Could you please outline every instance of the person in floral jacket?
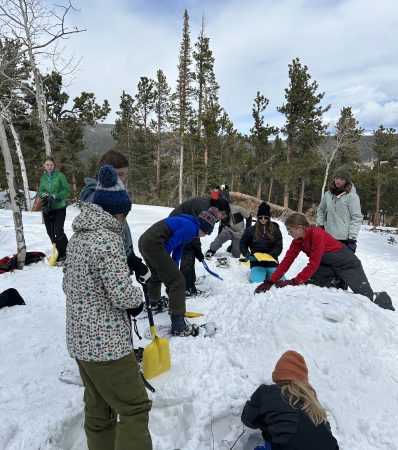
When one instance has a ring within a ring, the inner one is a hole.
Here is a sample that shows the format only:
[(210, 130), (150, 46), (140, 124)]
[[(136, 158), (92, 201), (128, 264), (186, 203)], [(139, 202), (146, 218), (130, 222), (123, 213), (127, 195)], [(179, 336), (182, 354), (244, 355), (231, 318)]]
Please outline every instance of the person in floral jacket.
[(151, 407), (134, 354), (127, 310), (139, 307), (143, 301), (141, 289), (132, 285), (122, 238), (124, 220), (131, 208), (131, 201), (115, 170), (110, 166), (102, 166), (93, 202), (84, 204), (80, 215), (75, 218), (72, 225), (74, 233), (68, 245), (64, 270), (63, 289), (66, 295), (66, 332), (68, 353), (76, 360), (85, 389), (84, 395), (85, 407), (85, 430), (89, 449), (102, 450), (114, 449), (123, 450), (134, 448), (145, 450), (153, 449), (148, 428), (148, 420)]

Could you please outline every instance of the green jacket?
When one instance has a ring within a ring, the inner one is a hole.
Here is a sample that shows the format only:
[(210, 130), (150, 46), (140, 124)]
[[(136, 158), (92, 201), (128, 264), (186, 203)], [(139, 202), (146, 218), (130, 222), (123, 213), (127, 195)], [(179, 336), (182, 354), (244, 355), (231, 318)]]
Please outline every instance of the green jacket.
[(40, 180), (39, 189), (37, 194), (40, 198), (46, 193), (50, 194), (54, 199), (51, 205), (51, 210), (59, 209), (65, 207), (65, 199), (70, 195), (71, 191), (71, 187), (66, 178), (64, 174), (60, 172), (54, 171), (50, 176), (45, 171)]

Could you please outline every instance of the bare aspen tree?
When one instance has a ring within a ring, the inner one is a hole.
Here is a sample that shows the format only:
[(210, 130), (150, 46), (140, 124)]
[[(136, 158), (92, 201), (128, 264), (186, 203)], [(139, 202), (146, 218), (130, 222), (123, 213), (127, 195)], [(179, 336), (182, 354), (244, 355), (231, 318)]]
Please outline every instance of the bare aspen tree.
[(26, 53), (28, 57), (29, 62), (33, 75), (35, 87), (35, 95), (38, 113), (43, 135), (45, 150), (46, 154), (51, 154), (51, 150), (46, 101), (43, 89), (43, 84), (41, 75), (38, 66), (40, 58), (51, 58), (53, 61), (56, 57), (55, 51), (52, 47), (58, 40), (69, 37), (69, 35), (84, 31), (76, 28), (72, 29), (65, 26), (65, 18), (69, 11), (74, 9), (70, 2), (65, 6), (59, 6), (49, 7), (45, 0), (0, 0), (0, 24), (8, 35), (22, 44), (20, 53)]
[(24, 265), (26, 256), (26, 247), (23, 228), (22, 214), (15, 186), (15, 178), (13, 165), (10, 148), (8, 143), (6, 131), (4, 124), (4, 119), (0, 110), (0, 145), (5, 165), (6, 175), (12, 211), (13, 211), (13, 217), (16, 236), (18, 269), (22, 269)]

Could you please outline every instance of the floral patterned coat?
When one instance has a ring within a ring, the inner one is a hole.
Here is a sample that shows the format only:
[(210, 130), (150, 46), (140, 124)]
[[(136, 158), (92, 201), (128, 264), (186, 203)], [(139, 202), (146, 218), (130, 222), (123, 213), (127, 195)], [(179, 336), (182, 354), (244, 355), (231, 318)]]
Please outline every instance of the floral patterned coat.
[(106, 361), (118, 359), (132, 352), (131, 332), (126, 309), (138, 307), (142, 301), (142, 290), (132, 285), (121, 235), (123, 226), (111, 215), (95, 204), (87, 203), (83, 205), (81, 214), (74, 219), (72, 226), (74, 233), (68, 244), (66, 261), (64, 267), (63, 289), (66, 295), (66, 328), (67, 346), (70, 356), (85, 361)]

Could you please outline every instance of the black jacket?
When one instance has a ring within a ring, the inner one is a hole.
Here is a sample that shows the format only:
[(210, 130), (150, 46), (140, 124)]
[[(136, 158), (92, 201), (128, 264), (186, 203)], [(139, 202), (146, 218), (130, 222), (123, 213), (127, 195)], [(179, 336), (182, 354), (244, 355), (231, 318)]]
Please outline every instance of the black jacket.
[(251, 226), (245, 230), (241, 238), (240, 243), (240, 248), (241, 254), (245, 256), (249, 253), (253, 254), (257, 252), (261, 253), (265, 253), (269, 254), (277, 260), (283, 249), (283, 244), (282, 235), (278, 224), (274, 222), (270, 222), (274, 225), (274, 237), (271, 241), (265, 233), (256, 241), (254, 239), (255, 235), (256, 225)]
[(251, 398), (246, 404), (242, 413), (241, 420), (248, 427), (255, 429), (259, 428), (262, 431), (264, 439), (270, 443), (272, 450), (338, 450), (339, 448), (336, 440), (333, 436), (328, 422), (315, 426), (308, 416), (301, 409), (290, 406), (288, 400), (282, 397), (281, 390), (277, 384), (271, 385), (261, 385), (253, 394)]
[(176, 215), (185, 214), (192, 215), (196, 217), (203, 211), (210, 209), (210, 199), (202, 197), (195, 197), (185, 201), (175, 208), (169, 215), (169, 217), (176, 216)]

